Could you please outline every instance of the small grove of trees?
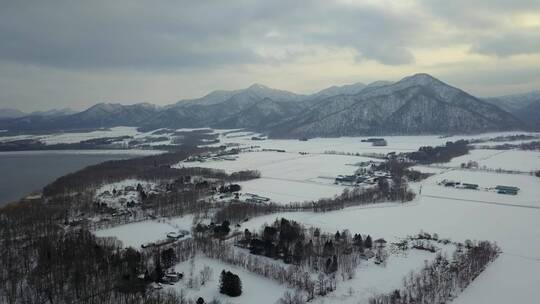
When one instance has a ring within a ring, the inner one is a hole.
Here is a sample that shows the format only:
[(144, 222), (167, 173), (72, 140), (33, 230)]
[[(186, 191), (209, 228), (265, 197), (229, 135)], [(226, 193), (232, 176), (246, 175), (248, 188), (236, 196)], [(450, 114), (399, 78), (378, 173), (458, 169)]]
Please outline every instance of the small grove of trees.
[(319, 229), (308, 229), (296, 222), (282, 218), (281, 220), (277, 220), (270, 226), (263, 226), (260, 233), (251, 232), (246, 229), (237, 244), (241, 247), (248, 248), (252, 254), (261, 255), (276, 259), (281, 259), (284, 263), (307, 267), (315, 271), (322, 271), (327, 274), (340, 273), (345, 280), (354, 277), (354, 270), (364, 256), (364, 249), (372, 249), (372, 241), (369, 235), (364, 240), (360, 234), (351, 235), (348, 230), (338, 231), (334, 234), (322, 234)]
[(225, 294), (232, 297), (239, 297), (242, 293), (242, 284), (239, 276), (229, 271), (223, 270), (220, 277), (220, 283), (219, 290), (220, 288), (220, 293)]
[(384, 179), (380, 179), (376, 187), (365, 188), (357, 187), (351, 189), (347, 188), (339, 195), (332, 198), (326, 198), (313, 201), (299, 202), (295, 202), (285, 205), (280, 205), (272, 203), (267, 204), (245, 203), (234, 203), (224, 206), (215, 213), (214, 218), (214, 222), (222, 222), (226, 220), (233, 222), (239, 222), (247, 219), (251, 217), (278, 212), (303, 211), (324, 212), (342, 209), (347, 207), (393, 201), (407, 202), (415, 199), (415, 193), (409, 189), (406, 179), (399, 177), (395, 177), (389, 182)]
[(445, 256), (438, 254), (434, 261), (425, 265), (419, 272), (413, 273), (405, 278), (403, 287), (388, 294), (384, 294), (373, 297), (369, 301), (370, 304), (401, 304), (424, 303), (447, 303), (460, 293), (464, 289), (484, 270), (487, 265), (498, 257), (500, 250), (496, 244), (485, 241), (475, 243), (468, 241), (463, 249), (460, 245), (455, 252), (451, 261)]
[(408, 153), (407, 156), (408, 158), (414, 161), (422, 164), (426, 164), (439, 163), (449, 162), (452, 158), (467, 154), (470, 149), (468, 141), (464, 140), (459, 140), (455, 142), (448, 142), (443, 146), (435, 146), (437, 147), (428, 146), (420, 147), (419, 151)]

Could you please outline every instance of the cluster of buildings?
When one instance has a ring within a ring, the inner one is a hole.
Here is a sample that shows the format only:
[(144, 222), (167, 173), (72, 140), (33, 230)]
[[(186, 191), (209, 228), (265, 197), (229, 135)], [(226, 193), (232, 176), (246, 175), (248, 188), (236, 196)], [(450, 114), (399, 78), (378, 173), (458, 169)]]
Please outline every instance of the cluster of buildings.
[(338, 175), (335, 179), (335, 184), (350, 186), (356, 186), (361, 184), (372, 185), (377, 183), (381, 179), (390, 179), (391, 177), (390, 173), (385, 172), (381, 171), (365, 171), (367, 172), (352, 174), (354, 175)]
[(372, 143), (372, 146), (387, 146), (387, 141), (383, 138), (368, 138), (366, 139), (362, 139), (361, 142), (368, 142)]
[(209, 153), (197, 155), (194, 155), (187, 158), (184, 162), (197, 162), (218, 161), (224, 160), (229, 161), (233, 161), (238, 159), (238, 155), (236, 155), (240, 152), (235, 149), (231, 149), (231, 150), (219, 152), (217, 153)]
[[(446, 179), (441, 181), (437, 184), (447, 187), (452, 187), (462, 189), (479, 190), (480, 188), (478, 184), (466, 183), (457, 181), (447, 180)], [(499, 194), (516, 195), (520, 192), (520, 188), (514, 186), (498, 185), (497, 186), (493, 188), (489, 188), (488, 190), (493, 190)]]
[(178, 230), (180, 231), (175, 231), (167, 233), (165, 238), (162, 240), (154, 242), (150, 242), (142, 244), (141, 248), (145, 249), (147, 248), (158, 247), (173, 243), (180, 239), (189, 235), (189, 231), (185, 230)]

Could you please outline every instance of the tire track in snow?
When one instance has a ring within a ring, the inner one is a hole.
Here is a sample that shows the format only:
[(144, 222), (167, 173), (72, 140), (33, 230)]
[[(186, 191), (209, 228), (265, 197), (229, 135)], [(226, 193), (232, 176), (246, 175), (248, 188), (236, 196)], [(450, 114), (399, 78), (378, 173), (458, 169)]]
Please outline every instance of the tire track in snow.
[(421, 196), (426, 197), (444, 199), (458, 201), (466, 202), (470, 202), (477, 203), (494, 205), (512, 207), (516, 207), (534, 209), (539, 209), (540, 211), (540, 206), (527, 205), (519, 204), (514, 204), (497, 202), (480, 200), (465, 199), (459, 198), (442, 196), (430, 195), (423, 195)]

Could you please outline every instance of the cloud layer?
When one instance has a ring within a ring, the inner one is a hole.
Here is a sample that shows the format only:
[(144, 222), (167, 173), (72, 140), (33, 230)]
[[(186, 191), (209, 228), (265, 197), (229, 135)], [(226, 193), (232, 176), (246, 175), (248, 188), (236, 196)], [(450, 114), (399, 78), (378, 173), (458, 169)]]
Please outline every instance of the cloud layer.
[[(540, 73), (531, 72), (540, 68), (540, 1), (437, 1), (433, 0), (403, 1), (327, 1), (319, 0), (297, 1), (254, 1), (242, 0), (220, 1), (103, 1), (53, 1), (3, 1), (0, 19), (0, 107), (9, 106), (27, 109), (39, 109), (70, 106), (78, 109), (99, 101), (170, 103), (180, 98), (197, 96), (212, 89), (241, 87), (257, 82), (303, 92), (333, 84), (382, 79), (394, 79), (416, 72), (427, 72), (481, 95), (493, 95), (520, 90), (537, 89), (540, 82)], [(514, 74), (520, 82), (512, 81), (494, 87), (492, 79), (495, 71)]]

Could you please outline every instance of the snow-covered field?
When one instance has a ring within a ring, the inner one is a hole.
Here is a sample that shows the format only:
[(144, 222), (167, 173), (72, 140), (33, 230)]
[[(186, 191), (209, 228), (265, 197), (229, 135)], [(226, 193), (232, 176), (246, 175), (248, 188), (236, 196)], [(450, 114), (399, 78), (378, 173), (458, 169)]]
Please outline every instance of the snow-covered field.
[[(507, 174), (487, 172), (456, 170), (450, 170), (435, 176), (427, 180), (422, 183), (422, 196), (437, 196), (444, 197), (466, 201), (472, 200), (489, 203), (493, 202), (503, 204), (509, 204), (521, 206), (529, 206), (540, 207), (540, 190), (539, 192), (540, 179), (534, 176), (521, 174)], [(436, 183), (444, 179), (479, 185), (479, 190), (472, 190), (441, 186)], [(498, 185), (513, 186), (519, 187), (521, 191), (516, 195), (510, 195), (498, 194), (493, 188)]]
[(407, 276), (412, 271), (419, 271), (424, 265), (425, 261), (432, 261), (437, 254), (425, 251), (415, 250), (410, 250), (404, 255), (390, 255), (385, 266), (380, 265), (376, 265), (371, 261), (365, 261), (357, 270), (354, 278), (350, 280), (340, 281), (337, 286), (337, 290), (322, 298), (318, 298), (313, 302), (318, 303), (346, 303), (350, 304), (367, 303), (370, 297), (389, 292), (402, 287), (403, 278)]
[(504, 150), (496, 150), (474, 149), (476, 150), (471, 150), (469, 154), (454, 158), (448, 163), (443, 165), (458, 167), (463, 163), (467, 163), (469, 161), (477, 161), (479, 168), (512, 170), (528, 172), (538, 170), (540, 170), (540, 153), (536, 151)]
[(168, 219), (148, 220), (122, 225), (106, 229), (94, 231), (94, 234), (99, 237), (115, 237), (121, 241), (122, 241), (124, 247), (132, 247), (138, 249), (145, 243), (166, 239), (166, 234), (173, 231), (184, 230), (190, 231), (194, 217), (190, 215), (184, 215), (186, 216)]
[(122, 155), (139, 156), (143, 156), (154, 155), (164, 153), (164, 151), (158, 150), (148, 150), (138, 149), (120, 150), (116, 149), (110, 150), (102, 150), (94, 149), (92, 150), (57, 150), (23, 151), (14, 151), (0, 152), (1, 155), (28, 155), (51, 154), (56, 154), (61, 155), (65, 154), (72, 155)]
[[(458, 297), (457, 303), (508, 303), (510, 299), (535, 299), (538, 294), (537, 286), (540, 267), (540, 208), (524, 208), (515, 206), (486, 204), (479, 202), (465, 201), (458, 198), (468, 199), (473, 190), (459, 190), (455, 193), (450, 193), (459, 200), (422, 196), (413, 202), (404, 204), (386, 204), (363, 207), (357, 207), (326, 213), (299, 212), (276, 214), (255, 218), (244, 224), (242, 228), (254, 229), (265, 223), (270, 223), (279, 217), (286, 217), (310, 225), (320, 227), (329, 232), (334, 232), (340, 229), (348, 229), (353, 233), (363, 233), (381, 236), (391, 241), (404, 235), (411, 235), (421, 231), (436, 232), (442, 237), (448, 237), (457, 241), (468, 239), (497, 241), (504, 252), (499, 259), (469, 287), (463, 297)], [(530, 192), (529, 198), (540, 197), (540, 190), (536, 180), (536, 187), (523, 187)], [(443, 187), (430, 189), (426, 184), (422, 193), (431, 193), (439, 195), (437, 189), (444, 191)], [(502, 201), (509, 196), (499, 195)], [(425, 183), (432, 183), (433, 177)], [(501, 288), (495, 288), (498, 284), (502, 284)], [(529, 185), (533, 186), (532, 179)], [(519, 200), (519, 195), (514, 198)], [(486, 173), (476, 173), (481, 175)]]
[(364, 157), (322, 154), (312, 154), (302, 155), (298, 153), (263, 152), (249, 152), (240, 154), (238, 159), (234, 161), (211, 161), (203, 163), (195, 162), (183, 162), (178, 166), (200, 166), (217, 169), (222, 169), (229, 173), (249, 169), (261, 171), (261, 178), (240, 183), (244, 192), (254, 193), (271, 198), (274, 202), (283, 203), (303, 201), (331, 197), (342, 192), (345, 187), (338, 185), (334, 185), (334, 180), (337, 175), (352, 174), (358, 167), (353, 164), (371, 160)]
[[(333, 233), (338, 230), (348, 229), (353, 233), (370, 234), (391, 241), (423, 231), (437, 233), (442, 237), (458, 241), (469, 239), (496, 241), (504, 253), (478, 277), (453, 303), (464, 304), (491, 303), (534, 303), (539, 296), (540, 272), (540, 178), (531, 175), (490, 172), (483, 170), (463, 170), (459, 168), (462, 163), (472, 160), (479, 163), (480, 168), (527, 171), (540, 169), (540, 152), (510, 150), (502, 151), (478, 149), (468, 155), (457, 158), (439, 168), (418, 166), (414, 169), (436, 174), (420, 183), (410, 184), (413, 189), (422, 193), (411, 203), (389, 203), (350, 208), (325, 213), (299, 212), (281, 213), (252, 218), (238, 229), (259, 229), (262, 224), (271, 223), (277, 218), (285, 217)], [(259, 145), (263, 149), (282, 149), (287, 152), (255, 152), (241, 153), (236, 161), (210, 161), (202, 163), (180, 163), (179, 166), (199, 166), (222, 169), (228, 172), (255, 169), (261, 171), (261, 178), (242, 183), (243, 191), (269, 197), (278, 202), (302, 201), (332, 196), (341, 192), (345, 187), (332, 184), (336, 175), (353, 173), (356, 168), (353, 164), (370, 159), (365, 157), (323, 154), (330, 150), (351, 153), (378, 153), (410, 151), (426, 145), (437, 145), (462, 138), (487, 138), (514, 133), (496, 133), (465, 137), (441, 138), (434, 136), (385, 137), (389, 146), (379, 148), (361, 142), (361, 138), (310, 139), (306, 142), (294, 140), (275, 140), (251, 141), (251, 134), (230, 133), (220, 137), (221, 143), (238, 143), (243, 146)], [(338, 284), (338, 289), (329, 296), (317, 300), (326, 303), (364, 303), (372, 295), (400, 287), (402, 280), (409, 272), (422, 266), (433, 254), (417, 251), (407, 257), (391, 256), (386, 268), (370, 265), (360, 268), (353, 280)], [(230, 269), (239, 274), (244, 284), (245, 295), (229, 301), (236, 303), (274, 303), (287, 288), (276, 283), (214, 260), (198, 257), (195, 261), (196, 268), (207, 263), (214, 270), (213, 281), (198, 290), (188, 290), (188, 296), (227, 299), (218, 293), (217, 282), (221, 269)], [(159, 239), (173, 227), (169, 224), (147, 221), (99, 231), (98, 235), (116, 236), (126, 244), (138, 247), (142, 243)], [(443, 179), (479, 184), (480, 190), (459, 189), (437, 185)], [(516, 196), (497, 194), (492, 188), (498, 185), (516, 186), (521, 189)], [(176, 269), (189, 274), (189, 262), (177, 265)], [(180, 226), (189, 228), (192, 220), (180, 220)], [(184, 282), (168, 288), (180, 288)]]
[[(433, 146), (442, 145), (449, 141), (455, 141), (461, 139), (487, 139), (499, 136), (505, 136), (521, 134), (540, 135), (540, 133), (518, 132), (509, 132), (489, 133), (473, 135), (457, 135), (449, 137), (443, 137), (435, 135), (417, 136), (383, 136), (389, 145), (383, 147), (373, 147), (371, 143), (360, 141), (370, 137), (350, 137), (328, 138), (312, 138), (307, 141), (291, 140), (272, 140), (255, 141), (251, 140), (252, 134), (246, 135), (239, 132), (237, 133), (231, 133), (225, 136), (221, 136), (219, 145), (229, 143), (238, 143), (245, 146), (250, 146), (257, 145), (262, 148), (271, 149), (283, 149), (289, 152), (301, 152), (322, 153), (326, 151), (336, 151), (350, 153), (386, 153), (394, 151), (397, 152), (409, 152), (417, 150), (420, 146)], [(239, 138), (235, 135), (244, 135)]]
[[(199, 282), (195, 288), (186, 288), (192, 268), (192, 264), (191, 260), (179, 264), (175, 266), (175, 271), (184, 273), (184, 279), (171, 286), (166, 284), (165, 289), (173, 289), (179, 292), (183, 290), (186, 297), (195, 301), (202, 296), (205, 302), (209, 302), (215, 298), (225, 303), (252, 304), (250, 303), (267, 304), (274, 304), (283, 294), (288, 288), (273, 281), (247, 271), (239, 267), (226, 264), (220, 261), (200, 256), (193, 258), (193, 273), (194, 277), (200, 277), (199, 273), (205, 266), (209, 266), (212, 270), (212, 274), (209, 281), (202, 287)], [(241, 278), (242, 284), (242, 292), (241, 296), (233, 298), (219, 293), (219, 283), (220, 275), (222, 270), (230, 271), (236, 274)]]
[(115, 127), (108, 129), (98, 130), (87, 132), (77, 132), (57, 133), (42, 135), (26, 135), (8, 136), (0, 137), (0, 142), (12, 141), (14, 140), (33, 139), (38, 140), (46, 144), (72, 143), (76, 143), (87, 140), (107, 137), (134, 136), (141, 133), (134, 127)]

